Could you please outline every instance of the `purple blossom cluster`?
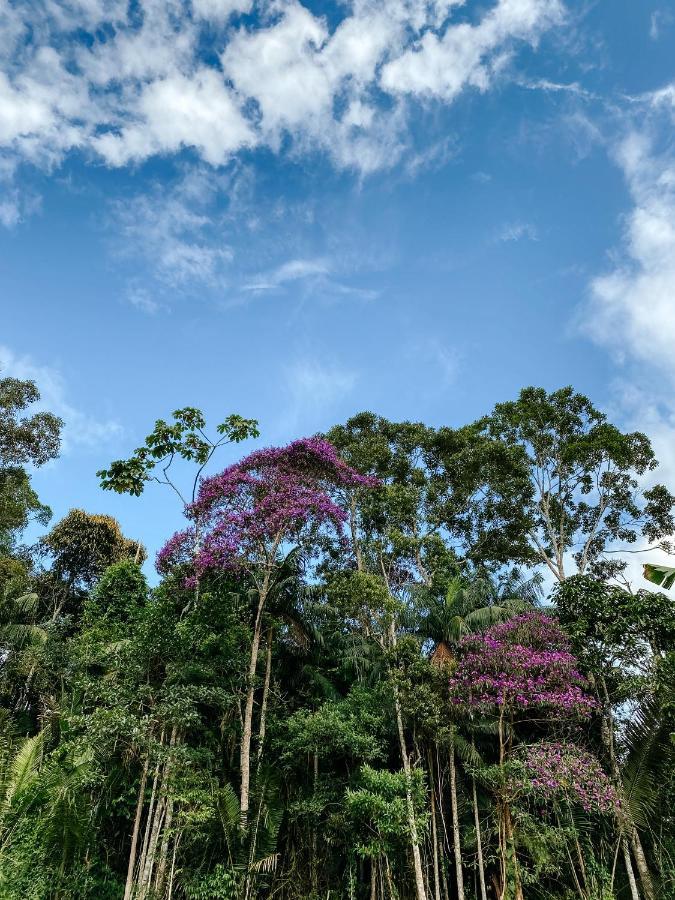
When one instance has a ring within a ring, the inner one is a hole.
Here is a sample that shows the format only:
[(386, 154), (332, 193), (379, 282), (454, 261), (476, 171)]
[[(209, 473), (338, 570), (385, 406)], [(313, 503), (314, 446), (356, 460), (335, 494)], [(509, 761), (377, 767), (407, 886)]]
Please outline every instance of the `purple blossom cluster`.
[(194, 526), (173, 536), (157, 556), (157, 570), (163, 574), (180, 563), (192, 562), (196, 573), (258, 563), (269, 553), (274, 554), (284, 541), (298, 539), (306, 528), (328, 526), (339, 532), (347, 514), (335, 498), (336, 488), (377, 486), (377, 479), (360, 474), (345, 463), (331, 444), (320, 438), (299, 439), (285, 447), (259, 450), (214, 476), (203, 481), (196, 501), (186, 510)]
[(619, 800), (614, 787), (595, 756), (571, 744), (550, 742), (534, 744), (525, 748), (518, 755), (522, 768), (519, 775), (513, 775), (512, 788), (530, 788), (536, 796), (545, 800), (570, 799), (579, 803), (586, 812), (609, 813), (618, 810)]
[(556, 620), (539, 612), (531, 612), (494, 626), (482, 635), (469, 635), (460, 642), (457, 667), (450, 681), (450, 691), (453, 702), (470, 707), (495, 708), (508, 708), (512, 711), (546, 707), (552, 714), (587, 716), (598, 705), (587, 691), (587, 682), (577, 669), (575, 657), (570, 653), (568, 640)]

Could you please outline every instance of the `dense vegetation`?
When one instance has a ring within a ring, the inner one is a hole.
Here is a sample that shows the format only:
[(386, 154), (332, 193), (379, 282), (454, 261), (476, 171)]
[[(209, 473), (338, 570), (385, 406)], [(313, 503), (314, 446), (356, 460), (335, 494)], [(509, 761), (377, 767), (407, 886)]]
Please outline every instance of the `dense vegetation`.
[(673, 496), (646, 476), (656, 465), (648, 438), (616, 429), (583, 397), (568, 388), (551, 394), (531, 387), (475, 423), (459, 429), (390, 422), (365, 412), (321, 435), (254, 452), (219, 473), (216, 456), (221, 445), (259, 436), (256, 421), (230, 415), (210, 438), (203, 415), (190, 407), (157, 424), (141, 448), (99, 473), (103, 488), (142, 497), (146, 489), (172, 490), (181, 527), (156, 558), (159, 583), (151, 588), (142, 569), (146, 551), (108, 516), (73, 510), (31, 547), (22, 542), (31, 520), (47, 525), (51, 514), (32, 488), (30, 471), (58, 455), (61, 422), (47, 413), (30, 414), (38, 395), (34, 384), (6, 378), (0, 384), (0, 893), (7, 900), (54, 898), (412, 900), (573, 898), (650, 900), (675, 897), (675, 609), (663, 592), (630, 589), (623, 576), (626, 554), (639, 539), (665, 545), (673, 530)]

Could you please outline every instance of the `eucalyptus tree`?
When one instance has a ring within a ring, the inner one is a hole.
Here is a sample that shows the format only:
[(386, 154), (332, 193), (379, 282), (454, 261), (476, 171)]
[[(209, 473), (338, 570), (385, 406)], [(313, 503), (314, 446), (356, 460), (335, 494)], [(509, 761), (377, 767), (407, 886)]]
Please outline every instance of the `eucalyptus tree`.
[[(642, 490), (639, 481), (658, 466), (648, 437), (640, 432), (623, 433), (583, 395), (568, 387), (549, 393), (541, 388), (528, 387), (522, 390), (517, 400), (497, 404), (492, 413), (474, 424), (475, 432), (506, 447), (514, 464), (514, 513), (524, 531), (519, 554), (525, 562), (545, 564), (558, 582), (567, 578), (572, 562), (577, 573), (608, 577), (621, 571), (626, 565), (617, 558), (608, 559), (607, 551), (615, 551), (617, 543), (632, 544), (643, 534), (652, 542), (666, 539), (674, 530), (673, 509), (675, 498), (662, 484)], [(503, 492), (503, 478), (488, 493)]]
[[(347, 491), (352, 561), (363, 582), (368, 574), (369, 588), (363, 583), (354, 592), (369, 601), (362, 604), (360, 618), (366, 635), (379, 641), (390, 659), (395, 660), (399, 638), (422, 587), (433, 598), (477, 557), (483, 564), (507, 563), (518, 535), (518, 523), (513, 523), (511, 496), (513, 479), (509, 454), (502, 445), (471, 430), (432, 429), (420, 423), (393, 423), (366, 411), (329, 431), (328, 437), (349, 464), (379, 479), (380, 489), (366, 495), (358, 488)], [(412, 786), (412, 773), (399, 686), (400, 676), (390, 664), (390, 678), (402, 761), (409, 788), (407, 799), (417, 897), (426, 897)], [(461, 855), (455, 840), (458, 888), (462, 891)], [(489, 464), (493, 491), (486, 502), (485, 479)], [(374, 588), (375, 580), (379, 580), (384, 590)], [(504, 495), (499, 494), (503, 482)]]

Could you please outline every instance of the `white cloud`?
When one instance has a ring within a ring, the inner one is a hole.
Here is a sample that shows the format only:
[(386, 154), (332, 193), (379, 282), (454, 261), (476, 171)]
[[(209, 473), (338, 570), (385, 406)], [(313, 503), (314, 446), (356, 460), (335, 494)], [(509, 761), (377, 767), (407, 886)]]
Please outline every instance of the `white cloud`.
[(488, 89), (505, 60), (505, 55), (514, 39), (534, 43), (544, 30), (561, 21), (562, 7), (558, 0), (500, 0), (476, 25), (465, 23), (449, 26), (443, 34), (427, 30), (417, 43), (384, 66), (381, 81), (384, 88), (392, 92), (408, 93), (451, 101), (467, 86), (483, 91)]
[(626, 179), (634, 206), (625, 219), (623, 242), (611, 270), (592, 281), (590, 302), (584, 313), (583, 326), (598, 343), (608, 346), (621, 355), (643, 361), (656, 366), (675, 382), (675, 212), (675, 157), (670, 153), (656, 154), (645, 131), (634, 131), (622, 141), (615, 154)]
[(505, 223), (499, 230), (496, 236), (496, 240), (500, 242), (517, 242), (523, 240), (538, 241), (538, 232), (536, 226), (527, 222), (515, 221), (513, 222)]
[[(659, 150), (658, 136), (664, 120), (668, 131), (675, 92), (672, 85), (641, 98), (640, 118), (614, 148), (613, 157), (623, 172), (633, 205), (623, 219), (622, 244), (612, 252), (610, 268), (591, 282), (589, 300), (581, 313), (580, 326), (598, 344), (608, 347), (619, 359), (630, 366), (630, 381), (622, 381), (615, 388), (615, 406), (613, 417), (621, 420), (627, 428), (641, 430), (649, 435), (661, 465), (657, 471), (645, 477), (645, 487), (659, 480), (675, 493), (675, 294), (675, 155), (668, 141), (666, 150)], [(648, 543), (642, 540), (634, 549), (640, 552), (624, 554), (629, 563), (627, 574), (634, 587), (650, 587), (642, 578), (641, 567), (646, 562), (673, 564), (661, 551), (647, 551)]]
[(142, 160), (156, 154), (174, 153), (185, 147), (195, 148), (206, 162), (215, 166), (224, 164), (233, 152), (257, 143), (252, 129), (244, 118), (234, 95), (224, 84), (221, 76), (213, 70), (202, 68), (187, 77), (178, 73), (146, 84), (137, 102), (133, 124), (124, 126), (119, 134), (108, 133), (93, 139), (92, 146), (112, 165), (119, 166), (134, 160)]
[(650, 27), (649, 31), (650, 37), (654, 42), (661, 38), (663, 31), (673, 24), (674, 17), (672, 11), (667, 9), (659, 9), (652, 12), (650, 19)]
[(259, 4), (257, 24), (237, 28), (233, 14), (251, 11), (253, 0), (145, 0), (131, 6), (119, 0), (45, 0), (26, 4), (0, 3), (0, 151), (14, 159), (53, 168), (74, 148), (116, 166), (192, 148), (203, 161), (218, 167), (243, 149), (259, 146), (298, 153), (317, 149), (330, 155), (337, 165), (366, 173), (393, 165), (408, 147), (406, 94), (429, 94), (449, 102), (464, 88), (474, 86), (484, 90), (504, 74), (504, 61), (518, 42), (535, 43), (543, 31), (561, 22), (560, 0), (496, 0), (474, 25), (453, 22), (453, 13), (463, 0), (353, 0), (335, 26), (295, 0)]
[(283, 417), (274, 429), (283, 438), (302, 432), (311, 433), (328, 426), (335, 415), (341, 403), (349, 396), (356, 386), (358, 378), (355, 372), (339, 365), (320, 361), (312, 356), (299, 358), (285, 369), (284, 374), (288, 403), (282, 411)]
[(269, 272), (257, 276), (244, 282), (242, 290), (256, 293), (275, 290), (289, 282), (326, 276), (330, 273), (331, 268), (327, 260), (321, 259), (294, 259), (286, 262)]
[(65, 425), (62, 437), (62, 452), (67, 453), (78, 447), (89, 448), (105, 444), (122, 434), (121, 424), (111, 420), (100, 421), (72, 405), (68, 398), (68, 389), (62, 374), (54, 368), (38, 364), (30, 357), (17, 355), (8, 347), (0, 345), (0, 374), (6, 376), (34, 380), (41, 394), (40, 407), (57, 415), (64, 420)]
[[(223, 223), (213, 215), (212, 206), (221, 191), (228, 188), (227, 178), (214, 176), (201, 166), (185, 171), (180, 179), (168, 188), (156, 186), (147, 192), (112, 204), (112, 225), (116, 234), (116, 248), (121, 256), (132, 259), (142, 258), (157, 282), (170, 288), (193, 284), (224, 285), (227, 268), (232, 258), (232, 251), (227, 242)], [(131, 284), (128, 294), (130, 302), (146, 312), (154, 312), (162, 305), (142, 286)]]

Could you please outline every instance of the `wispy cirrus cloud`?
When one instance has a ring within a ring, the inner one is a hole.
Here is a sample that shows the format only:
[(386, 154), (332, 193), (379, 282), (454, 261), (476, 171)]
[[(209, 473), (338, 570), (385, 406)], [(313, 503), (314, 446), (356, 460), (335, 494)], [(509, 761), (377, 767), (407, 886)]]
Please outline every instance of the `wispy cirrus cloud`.
[(495, 236), (496, 241), (504, 243), (517, 242), (523, 240), (535, 241), (539, 240), (539, 236), (538, 231), (535, 225), (529, 222), (520, 221), (506, 222), (499, 228)]
[(352, 369), (333, 361), (320, 360), (312, 355), (300, 355), (284, 369), (283, 374), (288, 401), (284, 409), (283, 420), (278, 423), (277, 430), (284, 438), (299, 431), (315, 431), (329, 426), (339, 410), (341, 405), (353, 392), (358, 382), (358, 373)]

